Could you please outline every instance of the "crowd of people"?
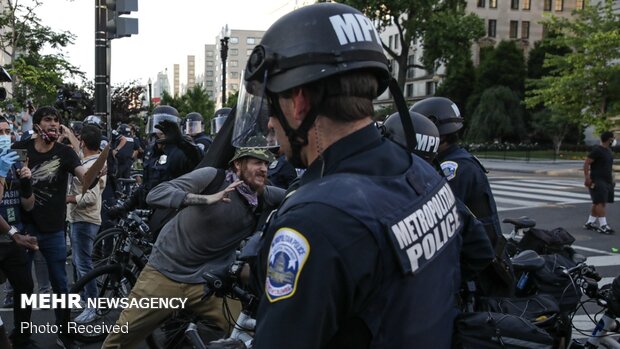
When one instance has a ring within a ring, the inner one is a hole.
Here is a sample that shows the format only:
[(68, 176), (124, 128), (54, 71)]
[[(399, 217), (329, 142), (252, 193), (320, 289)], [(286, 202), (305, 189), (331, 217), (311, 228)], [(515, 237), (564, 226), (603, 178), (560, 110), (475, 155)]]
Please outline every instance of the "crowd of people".
[[(21, 297), (33, 293), (32, 265), (38, 253), (42, 254), (53, 293), (68, 293), (69, 279), (66, 270), (67, 247), (65, 235), (69, 232), (72, 261), (77, 279), (92, 270), (92, 247), (96, 235), (132, 209), (156, 207), (163, 217), (151, 216), (151, 226), (160, 221), (153, 250), (129, 297), (185, 297), (189, 308), (226, 333), (229, 329), (219, 297), (203, 298), (203, 272), (233, 262), (240, 243), (258, 230), (255, 258), (248, 283), (260, 297), (253, 348), (410, 348), (412, 343), (421, 348), (451, 348), (453, 324), (460, 311), (458, 296), (465, 282), (472, 282), (486, 296), (512, 296), (516, 286), (493, 195), (483, 165), (458, 144), (463, 119), (456, 104), (444, 97), (427, 98), (391, 116), (379, 127), (373, 120), (373, 100), (390, 86), (391, 95), (397, 95), (380, 40), (366, 16), (348, 6), (332, 2), (307, 6), (287, 14), (270, 27), (252, 53), (245, 71), (246, 92), (239, 99), (232, 139), (236, 151), (223, 169), (199, 165), (214, 140), (205, 133), (203, 115), (193, 112), (182, 117), (174, 107), (162, 105), (153, 110), (141, 142), (140, 131), (128, 124), (119, 125), (109, 140), (103, 136), (104, 122), (96, 115), (68, 126), (55, 108), (41, 107), (24, 114), (32, 117), (33, 130), (11, 138), (12, 120), (0, 119), (0, 175), (4, 200), (0, 205), (0, 267), (12, 286), (15, 325), (30, 319), (32, 309), (19, 307)], [(128, 333), (111, 333), (103, 344), (103, 348), (134, 348), (171, 314), (171, 309), (124, 309), (117, 324), (128, 324)], [(132, 163), (139, 158), (143, 165), (140, 184), (125, 201), (116, 205), (116, 193), (123, 190), (117, 179), (132, 176)], [(14, 348), (32, 346), (31, 336), (16, 325), (9, 336)], [(87, 307), (74, 321), (86, 324), (97, 319), (97, 309)], [(594, 196), (601, 185), (593, 169), (586, 181)], [(95, 165), (106, 144), (110, 151), (103, 168)], [(597, 217), (603, 230), (608, 225), (594, 206), (588, 225)], [(95, 297), (97, 284), (87, 285), (84, 297)], [(58, 345), (72, 347), (71, 339), (60, 333)], [(592, 152), (586, 165), (594, 167), (600, 156)], [(55, 316), (57, 325), (63, 322), (60, 308)], [(229, 311), (239, 313), (239, 305), (232, 302)]]

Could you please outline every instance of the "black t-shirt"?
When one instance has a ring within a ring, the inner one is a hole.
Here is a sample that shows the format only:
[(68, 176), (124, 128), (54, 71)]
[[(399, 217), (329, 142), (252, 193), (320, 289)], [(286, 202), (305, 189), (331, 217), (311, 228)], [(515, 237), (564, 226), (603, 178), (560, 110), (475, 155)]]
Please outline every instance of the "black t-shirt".
[[(131, 167), (133, 164), (134, 160), (132, 156), (134, 151), (139, 149), (139, 145), (135, 142), (133, 138), (129, 137), (124, 137), (126, 138), (126, 142), (119, 150), (116, 154), (117, 168), (116, 178), (130, 178)], [(120, 140), (116, 142), (114, 149), (118, 149), (117, 148), (120, 143)]]
[(590, 166), (590, 176), (592, 180), (602, 180), (612, 184), (613, 180), (612, 177), (613, 155), (611, 150), (600, 145), (596, 145), (588, 155), (593, 161)]
[(52, 232), (63, 230), (66, 213), (66, 199), (68, 179), (68, 174), (73, 174), (76, 167), (81, 165), (79, 157), (71, 147), (56, 142), (50, 151), (43, 153), (38, 152), (34, 146), (34, 140), (28, 140), (24, 142), (17, 142), (11, 147), (17, 149), (28, 149), (28, 165), (32, 173), (32, 185), (35, 198), (35, 204), (33, 210), (28, 213), (28, 222), (35, 224), (38, 230), (42, 232)]

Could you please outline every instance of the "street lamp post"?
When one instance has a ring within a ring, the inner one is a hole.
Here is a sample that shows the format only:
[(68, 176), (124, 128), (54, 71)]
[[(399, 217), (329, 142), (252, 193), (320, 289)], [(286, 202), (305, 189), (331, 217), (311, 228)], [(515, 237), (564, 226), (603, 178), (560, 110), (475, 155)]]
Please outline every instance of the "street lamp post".
[(226, 102), (226, 62), (228, 54), (229, 42), (229, 37), (230, 33), (229, 32), (228, 25), (222, 28), (220, 43), (221, 44), (220, 51), (222, 62), (222, 107), (224, 107)]
[(148, 99), (149, 97), (148, 103), (150, 109), (152, 102), (152, 81), (150, 77), (148, 80)]

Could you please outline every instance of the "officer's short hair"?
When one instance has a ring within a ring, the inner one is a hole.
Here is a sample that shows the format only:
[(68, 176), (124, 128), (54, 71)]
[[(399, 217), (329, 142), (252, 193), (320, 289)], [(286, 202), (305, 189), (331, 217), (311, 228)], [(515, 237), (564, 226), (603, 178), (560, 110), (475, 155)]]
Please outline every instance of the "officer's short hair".
[(609, 131), (606, 131), (601, 134), (600, 138), (602, 142), (606, 142), (610, 139), (615, 137), (614, 136), (613, 132)]
[(84, 144), (89, 150), (94, 151), (99, 150), (102, 136), (101, 134), (101, 130), (96, 126), (90, 124), (83, 127), (80, 134), (81, 135), (81, 139), (84, 143)]
[[(358, 120), (373, 114), (374, 110), (372, 101), (377, 97), (378, 83), (376, 76), (372, 72), (356, 71), (333, 76), (302, 86), (310, 91), (310, 103), (317, 111), (319, 115), (323, 115), (333, 120), (345, 122)], [(292, 95), (292, 89), (280, 94), (289, 99)]]

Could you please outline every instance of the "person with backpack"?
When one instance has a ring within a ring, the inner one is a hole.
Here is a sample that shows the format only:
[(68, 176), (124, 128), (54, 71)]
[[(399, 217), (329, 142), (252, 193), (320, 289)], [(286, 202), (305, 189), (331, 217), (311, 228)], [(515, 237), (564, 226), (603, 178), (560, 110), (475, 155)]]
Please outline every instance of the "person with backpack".
[[(214, 296), (203, 301), (204, 287), (203, 273), (229, 265), (235, 258), (235, 252), (241, 241), (253, 233), (263, 207), (274, 207), (284, 198), (284, 190), (266, 185), (268, 164), (273, 161), (273, 154), (267, 149), (243, 149), (237, 151), (229, 164), (229, 170), (220, 170), (210, 167), (199, 168), (175, 179), (160, 184), (152, 189), (147, 196), (148, 205), (178, 209), (176, 215), (163, 226), (148, 261), (131, 292), (129, 298), (167, 298), (178, 297), (187, 299), (183, 309), (188, 309), (208, 320), (223, 331), (228, 331), (228, 323), (222, 311), (222, 299)], [(171, 315), (174, 309), (134, 309), (128, 308), (123, 310), (117, 322), (121, 325), (128, 324), (129, 333), (110, 333), (101, 348), (134, 348), (167, 318)], [(235, 318), (240, 310), (240, 304), (228, 301), (233, 306), (232, 313)]]

